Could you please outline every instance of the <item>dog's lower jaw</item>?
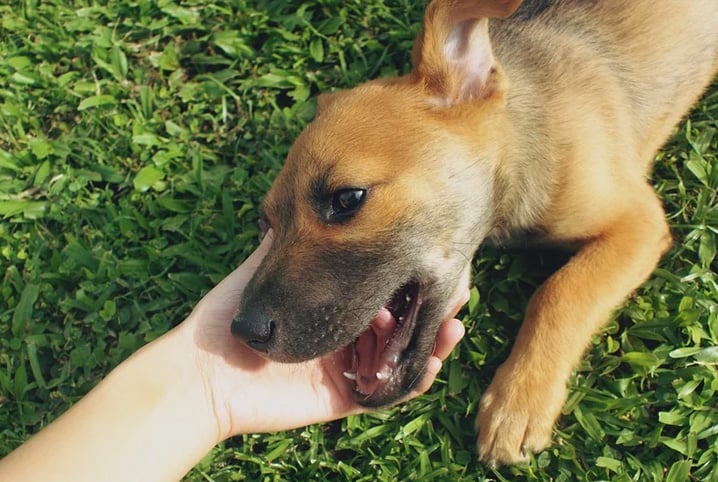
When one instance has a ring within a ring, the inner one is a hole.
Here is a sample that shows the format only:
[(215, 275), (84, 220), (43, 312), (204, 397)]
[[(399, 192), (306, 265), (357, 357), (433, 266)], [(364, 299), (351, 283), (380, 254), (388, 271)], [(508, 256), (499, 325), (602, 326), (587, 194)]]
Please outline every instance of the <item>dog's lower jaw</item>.
[(402, 385), (401, 377), (405, 352), (414, 338), (419, 315), (423, 302), (423, 293), (420, 284), (415, 281), (410, 281), (397, 290), (387, 304), (379, 310), (366, 331), (359, 336), (353, 344), (353, 358), (351, 368), (343, 374), (354, 384), (354, 394), (358, 403), (368, 406), (379, 406), (389, 404), (402, 396), (406, 390)]
[(458, 311), (468, 300), (469, 290), (470, 265), (468, 263), (460, 268), (460, 274), (453, 285), (441, 286), (427, 280), (422, 282), (412, 281), (407, 283), (394, 293), (391, 300), (383, 307), (372, 321), (370, 328), (360, 335), (350, 348), (354, 354), (351, 368), (343, 375), (353, 384), (355, 399), (359, 404), (369, 407), (378, 407), (390, 405), (405, 397), (420, 381), (435, 346), (436, 334), (442, 321)]

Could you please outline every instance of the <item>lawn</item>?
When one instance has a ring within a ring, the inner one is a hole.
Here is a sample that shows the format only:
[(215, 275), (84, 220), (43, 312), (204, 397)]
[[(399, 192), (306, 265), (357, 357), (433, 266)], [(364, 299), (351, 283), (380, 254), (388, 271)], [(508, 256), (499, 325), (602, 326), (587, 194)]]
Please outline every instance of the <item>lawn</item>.
[[(368, 78), (405, 72), (409, 66), (411, 42), (419, 27), (423, 3), (400, 0), (224, 1), (123, 0), (118, 2), (13, 0), (0, 6), (0, 451), (4, 455), (65, 410), (126, 356), (182, 320), (201, 296), (256, 247), (258, 208), (294, 137), (312, 117), (318, 92), (352, 86)], [(718, 87), (714, 86), (658, 158), (653, 182), (664, 201), (676, 243), (656, 271), (597, 337), (571, 382), (569, 399), (554, 433), (554, 445), (525, 465), (493, 470), (476, 462), (473, 424), (478, 397), (509, 350), (530, 293), (557, 265), (553, 254), (482, 249), (475, 260), (473, 299), (461, 314), (470, 332), (449, 360), (432, 392), (400, 407), (285, 433), (237, 437), (217, 447), (186, 477), (188, 481), (281, 480), (413, 480), (430, 481), (517, 480), (718, 481), (718, 262), (715, 255), (718, 230)]]

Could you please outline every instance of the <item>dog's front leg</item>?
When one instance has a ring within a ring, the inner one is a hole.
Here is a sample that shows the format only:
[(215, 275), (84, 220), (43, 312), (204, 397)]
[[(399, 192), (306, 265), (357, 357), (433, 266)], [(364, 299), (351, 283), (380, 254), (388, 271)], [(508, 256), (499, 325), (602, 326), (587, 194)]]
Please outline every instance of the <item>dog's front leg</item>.
[(549, 445), (553, 424), (565, 402), (566, 382), (593, 335), (607, 319), (611, 311), (648, 277), (670, 244), (669, 233), (659, 201), (647, 185), (642, 185), (628, 204), (621, 203), (623, 213), (604, 225), (580, 250), (572, 259), (541, 286), (530, 301), (525, 319), (509, 358), (498, 370), (494, 379), (483, 395), (477, 420), (479, 457), (493, 465), (525, 461), (527, 451), (539, 451)]

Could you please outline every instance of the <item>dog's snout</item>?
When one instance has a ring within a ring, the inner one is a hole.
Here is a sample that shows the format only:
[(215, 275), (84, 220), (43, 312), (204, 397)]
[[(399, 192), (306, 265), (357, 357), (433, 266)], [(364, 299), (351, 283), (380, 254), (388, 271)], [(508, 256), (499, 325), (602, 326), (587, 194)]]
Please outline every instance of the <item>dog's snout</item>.
[(275, 322), (260, 315), (250, 315), (241, 314), (234, 319), (231, 325), (231, 330), (232, 334), (242, 339), (251, 347), (259, 351), (267, 352), (273, 338), (275, 326)]

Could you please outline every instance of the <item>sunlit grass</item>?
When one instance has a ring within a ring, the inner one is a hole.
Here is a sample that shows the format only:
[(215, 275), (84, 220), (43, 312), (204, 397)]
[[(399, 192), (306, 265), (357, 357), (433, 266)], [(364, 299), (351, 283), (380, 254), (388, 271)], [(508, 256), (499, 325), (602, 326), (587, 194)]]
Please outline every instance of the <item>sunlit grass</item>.
[[(15, 2), (0, 7), (0, 289), (0, 453), (5, 454), (66, 409), (127, 355), (181, 320), (202, 295), (256, 246), (258, 207), (294, 138), (313, 115), (313, 100), (320, 91), (351, 86), (371, 77), (405, 71), (423, 6), (405, 1), (339, 2), (152, 2), (140, 0), (79, 5), (59, 2)], [(718, 167), (718, 89), (713, 89), (659, 157), (654, 182), (665, 203), (676, 243), (653, 276), (594, 341), (572, 383), (568, 402), (555, 432), (555, 445), (526, 465), (493, 471), (475, 461), (473, 421), (480, 393), (507, 354), (532, 290), (556, 266), (551, 254), (482, 250), (476, 258), (474, 299), (462, 314), (471, 331), (448, 362), (432, 393), (395, 409), (281, 434), (239, 437), (214, 449), (189, 476), (187, 480), (482, 480), (718, 480), (718, 377), (718, 289), (716, 256)]]

